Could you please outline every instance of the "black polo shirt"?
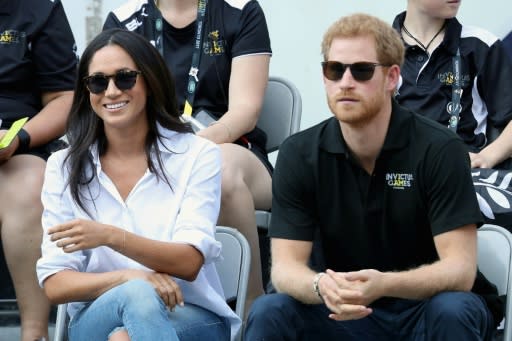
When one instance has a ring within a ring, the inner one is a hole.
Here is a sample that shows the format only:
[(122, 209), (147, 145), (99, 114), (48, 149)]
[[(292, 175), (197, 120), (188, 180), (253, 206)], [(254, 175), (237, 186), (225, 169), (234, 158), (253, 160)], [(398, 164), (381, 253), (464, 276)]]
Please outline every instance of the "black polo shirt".
[(382, 149), (376, 162), (373, 175), (365, 172), (353, 158), (345, 143), (337, 119), (331, 118), (311, 128), (291, 136), (281, 145), (273, 178), (273, 194), (272, 217), (269, 235), (275, 238), (313, 241), (316, 228), (320, 233), (326, 267), (337, 271), (350, 271), (373, 268), (382, 271), (404, 270), (439, 260), (432, 237), (473, 222), (480, 226), (482, 221), (471, 178), (468, 155), (462, 141), (449, 130), (437, 123), (413, 113), (394, 103), (389, 129)]
[[(405, 60), (401, 70), (402, 81), (398, 89), (397, 101), (402, 105), (447, 127), (450, 116), (449, 111), (454, 81), (453, 58), (459, 48), (461, 56), (461, 83), (463, 91), (461, 101), (462, 109), (457, 131), (470, 151), (477, 152), (487, 144), (486, 132), (488, 124), (499, 129), (507, 125), (512, 118), (512, 93), (511, 89), (512, 69), (512, 61), (506, 53), (500, 40), (489, 32), (477, 27), (463, 26), (456, 18), (446, 19), (445, 35), (440, 45), (429, 55), (417, 45), (406, 45)], [(395, 18), (393, 26), (400, 33), (405, 17), (405, 11)]]
[(0, 117), (3, 121), (2, 127), (7, 127), (16, 119), (27, 116), (32, 117), (42, 109), (41, 92), (54, 91), (73, 90), (77, 63), (76, 46), (70, 27), (60, 0), (19, 0), (13, 1), (1, 0), (0, 5)]

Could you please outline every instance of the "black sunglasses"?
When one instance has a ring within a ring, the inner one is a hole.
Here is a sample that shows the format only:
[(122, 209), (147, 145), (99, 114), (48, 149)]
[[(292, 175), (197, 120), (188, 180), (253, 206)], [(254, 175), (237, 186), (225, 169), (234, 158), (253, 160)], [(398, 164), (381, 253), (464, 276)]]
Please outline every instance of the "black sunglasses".
[(90, 92), (94, 94), (99, 94), (105, 91), (108, 87), (109, 82), (111, 78), (113, 78), (115, 86), (122, 91), (131, 89), (136, 83), (137, 76), (142, 73), (140, 71), (130, 70), (121, 70), (112, 75), (107, 75), (99, 73), (88, 76), (84, 78), (85, 85)]
[(323, 75), (328, 79), (332, 81), (336, 81), (340, 80), (343, 76), (347, 68), (349, 68), (353, 78), (358, 81), (365, 81), (369, 80), (373, 77), (376, 66), (390, 66), (377, 63), (367, 62), (358, 62), (351, 64), (345, 64), (335, 61), (325, 61), (321, 63), (323, 71)]

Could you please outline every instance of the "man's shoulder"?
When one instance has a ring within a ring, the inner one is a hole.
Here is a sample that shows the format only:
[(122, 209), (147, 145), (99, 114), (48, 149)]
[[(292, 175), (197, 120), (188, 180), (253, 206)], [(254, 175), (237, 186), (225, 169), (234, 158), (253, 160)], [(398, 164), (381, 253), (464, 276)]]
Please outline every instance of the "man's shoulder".
[(333, 117), (331, 117), (315, 125), (300, 131), (288, 137), (282, 144), (280, 148), (284, 147), (289, 148), (296, 148), (300, 147), (305, 148), (318, 148), (320, 142), (322, 138), (323, 133), (328, 125), (333, 124), (333, 120), (337, 120)]

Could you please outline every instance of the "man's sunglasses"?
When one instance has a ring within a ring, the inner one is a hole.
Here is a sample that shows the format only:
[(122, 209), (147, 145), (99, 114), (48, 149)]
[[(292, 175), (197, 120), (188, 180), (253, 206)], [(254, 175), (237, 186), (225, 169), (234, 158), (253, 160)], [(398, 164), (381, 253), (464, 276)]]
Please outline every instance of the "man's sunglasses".
[(137, 76), (142, 72), (133, 70), (121, 70), (112, 75), (107, 75), (99, 73), (88, 76), (84, 78), (85, 85), (90, 92), (94, 94), (99, 94), (105, 91), (108, 87), (110, 79), (113, 78), (115, 86), (122, 91), (131, 89), (136, 84)]
[(358, 81), (368, 81), (373, 77), (376, 66), (390, 66), (377, 63), (365, 62), (358, 62), (351, 64), (345, 64), (335, 61), (325, 61), (321, 63), (323, 71), (323, 75), (329, 80), (336, 81), (340, 80), (343, 76), (347, 68), (349, 68), (353, 78)]

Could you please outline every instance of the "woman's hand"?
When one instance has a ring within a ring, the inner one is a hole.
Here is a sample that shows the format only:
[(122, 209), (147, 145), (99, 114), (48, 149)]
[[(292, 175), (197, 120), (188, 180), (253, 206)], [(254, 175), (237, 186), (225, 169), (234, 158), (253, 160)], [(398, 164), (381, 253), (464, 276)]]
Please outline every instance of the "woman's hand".
[(126, 280), (135, 279), (137, 278), (146, 280), (153, 286), (168, 308), (173, 310), (176, 305), (184, 306), (184, 302), (181, 290), (177, 283), (173, 279), (172, 277), (165, 273), (151, 272), (142, 270), (129, 269), (123, 270)]
[(64, 252), (69, 253), (80, 250), (91, 249), (100, 246), (109, 245), (109, 238), (112, 238), (115, 234), (114, 230), (121, 230), (112, 226), (99, 223), (94, 221), (81, 219), (76, 219), (51, 227), (48, 231), (51, 241), (56, 242), (57, 246), (62, 248)]

